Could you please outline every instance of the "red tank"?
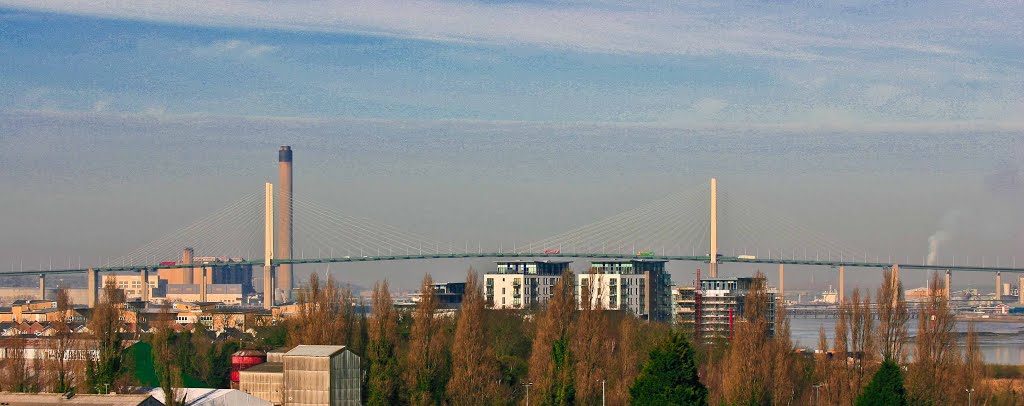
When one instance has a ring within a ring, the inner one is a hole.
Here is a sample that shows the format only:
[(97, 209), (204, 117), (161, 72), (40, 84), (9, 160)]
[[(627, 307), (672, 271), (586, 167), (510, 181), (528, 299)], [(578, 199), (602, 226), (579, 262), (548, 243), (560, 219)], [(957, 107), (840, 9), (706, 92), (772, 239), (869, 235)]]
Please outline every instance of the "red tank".
[(264, 352), (256, 350), (241, 350), (231, 355), (231, 383), (236, 386), (240, 377), (239, 372), (259, 364), (266, 362), (266, 355)]

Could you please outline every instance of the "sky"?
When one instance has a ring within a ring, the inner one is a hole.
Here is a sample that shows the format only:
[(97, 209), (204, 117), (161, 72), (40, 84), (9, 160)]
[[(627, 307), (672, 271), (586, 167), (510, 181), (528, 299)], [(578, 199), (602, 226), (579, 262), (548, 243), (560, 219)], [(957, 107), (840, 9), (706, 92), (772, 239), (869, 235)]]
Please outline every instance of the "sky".
[[(757, 204), (767, 217), (793, 219), (800, 227), (881, 256), (927, 257), (929, 237), (942, 237), (938, 260), (970, 257), (1013, 261), (1024, 245), (1021, 214), (1024, 148), (1024, 7), (1015, 2), (836, 1), (823, 5), (804, 2), (392, 1), (311, 2), (295, 1), (61, 1), (0, 0), (0, 204), (0, 266), (33, 268), (74, 258), (116, 258), (260, 189), (274, 177), (275, 147), (288, 143), (296, 149), (296, 194), (341, 211), (444, 241), (475, 241), (482, 245), (540, 240), (680, 191), (704, 186), (716, 175), (724, 189)], [(486, 260), (419, 264), (395, 263), (331, 269), (343, 278), (366, 286), (383, 275), (400, 287), (413, 287), (425, 270), (456, 280), (467, 266), (490, 268)], [(696, 264), (672, 264), (676, 279), (688, 281)], [(819, 287), (833, 276), (825, 270), (806, 270)], [(874, 285), (874, 273), (850, 277)], [(773, 243), (745, 242), (738, 249)]]

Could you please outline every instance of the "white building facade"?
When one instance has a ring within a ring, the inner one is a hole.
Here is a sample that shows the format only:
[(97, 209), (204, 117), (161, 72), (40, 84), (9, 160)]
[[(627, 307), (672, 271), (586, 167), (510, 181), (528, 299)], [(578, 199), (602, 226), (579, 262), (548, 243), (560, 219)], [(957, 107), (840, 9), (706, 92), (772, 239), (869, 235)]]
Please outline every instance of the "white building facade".
[(643, 319), (668, 322), (672, 317), (672, 297), (670, 276), (663, 267), (667, 261), (659, 260), (642, 260), (614, 260), (593, 262), (589, 273), (576, 275), (576, 296), (582, 301), (585, 297), (584, 293), (588, 291), (591, 304), (607, 310), (626, 310)]
[(485, 298), (490, 309), (525, 309), (545, 304), (553, 294), (554, 285), (558, 282), (562, 273), (567, 270), (571, 261), (498, 261), (496, 265), (496, 271), (484, 274), (484, 280)]

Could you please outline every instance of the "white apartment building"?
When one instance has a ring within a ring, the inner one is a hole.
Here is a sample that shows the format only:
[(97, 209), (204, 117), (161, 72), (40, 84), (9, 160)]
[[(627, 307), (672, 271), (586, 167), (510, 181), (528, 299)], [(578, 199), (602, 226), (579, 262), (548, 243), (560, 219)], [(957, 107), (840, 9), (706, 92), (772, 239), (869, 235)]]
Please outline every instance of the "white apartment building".
[(571, 261), (553, 261), (549, 260), (531, 261), (496, 261), (496, 271), (484, 274), (484, 280), (485, 298), (488, 304), (488, 308), (497, 309), (525, 309), (546, 303), (553, 294), (553, 289), (563, 272), (567, 270)]
[(626, 310), (643, 319), (669, 322), (672, 314), (671, 285), (670, 275), (665, 270), (665, 260), (641, 260), (607, 260), (591, 262), (591, 272), (576, 274), (576, 295), (582, 302), (585, 291), (589, 291), (591, 305), (608, 310)]

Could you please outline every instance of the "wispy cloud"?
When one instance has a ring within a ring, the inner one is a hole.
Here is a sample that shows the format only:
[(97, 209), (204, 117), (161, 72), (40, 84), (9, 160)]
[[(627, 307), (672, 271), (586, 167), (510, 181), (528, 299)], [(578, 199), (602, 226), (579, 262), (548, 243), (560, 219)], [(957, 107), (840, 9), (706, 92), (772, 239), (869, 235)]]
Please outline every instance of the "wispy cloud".
[(900, 17), (906, 10), (879, 18), (860, 18), (852, 24), (843, 20), (858, 17), (846, 8), (804, 7), (777, 4), (747, 5), (670, 4), (642, 2), (611, 5), (549, 2), (530, 4), (504, 4), (469, 2), (370, 0), (307, 3), (298, 1), (208, 0), (189, 0), (170, 2), (155, 0), (71, 0), (43, 3), (32, 0), (0, 0), (0, 5), (17, 8), (83, 15), (208, 26), (224, 26), (368, 34), (436, 41), (515, 45), (523, 44), (588, 52), (699, 55), (727, 54), (778, 58), (811, 59), (827, 58), (838, 50), (890, 49), (895, 51), (947, 55), (961, 52), (957, 46), (927, 32), (916, 33), (901, 29)]
[(193, 54), (199, 56), (224, 55), (231, 55), (252, 58), (259, 57), (277, 51), (280, 47), (264, 44), (253, 43), (246, 41), (234, 39), (224, 40), (216, 41), (207, 45), (196, 47), (192, 50)]
[(541, 129), (551, 131), (612, 131), (624, 129), (671, 130), (713, 134), (720, 130), (735, 131), (811, 133), (815, 132), (867, 134), (871, 133), (944, 134), (963, 132), (1010, 133), (1014, 134), (1024, 131), (1024, 120), (955, 120), (910, 122), (898, 121), (867, 121), (855, 119), (850, 112), (834, 109), (822, 108), (806, 113), (811, 116), (801, 120), (782, 120), (774, 122), (720, 122), (704, 121), (698, 124), (691, 122), (603, 122), (599, 121), (547, 122), (506, 120), (437, 119), (381, 119), (337, 117), (271, 116), (208, 114), (204, 113), (171, 113), (161, 106), (149, 106), (138, 112), (108, 112), (49, 109), (36, 109), (0, 111), (0, 117), (22, 117), (28, 120), (61, 120), (89, 122), (148, 122), (155, 118), (168, 122), (195, 125), (210, 123), (249, 123), (253, 125), (275, 125), (299, 128), (311, 126), (357, 124), (382, 125), (405, 129), (429, 129), (470, 128), (484, 132), (504, 131), (511, 133)]

